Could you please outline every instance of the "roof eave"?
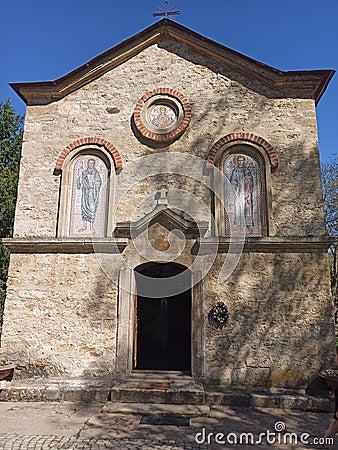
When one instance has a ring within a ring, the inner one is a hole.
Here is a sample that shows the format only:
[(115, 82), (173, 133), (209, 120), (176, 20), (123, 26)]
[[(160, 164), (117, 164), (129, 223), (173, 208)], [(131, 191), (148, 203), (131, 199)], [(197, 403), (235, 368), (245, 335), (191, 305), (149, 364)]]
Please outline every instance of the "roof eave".
[(315, 93), (315, 99), (316, 105), (317, 105), (325, 91), (330, 81), (334, 75), (336, 71), (334, 70), (322, 70), (323, 74), (321, 82), (319, 83)]

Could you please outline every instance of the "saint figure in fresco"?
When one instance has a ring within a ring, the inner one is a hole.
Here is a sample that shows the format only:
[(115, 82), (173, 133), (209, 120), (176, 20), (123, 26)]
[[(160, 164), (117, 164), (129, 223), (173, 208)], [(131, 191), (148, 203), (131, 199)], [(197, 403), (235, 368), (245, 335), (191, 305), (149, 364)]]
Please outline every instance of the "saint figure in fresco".
[(175, 119), (175, 115), (173, 111), (169, 108), (165, 106), (161, 105), (163, 106), (158, 106), (153, 109), (151, 113), (151, 123), (155, 126), (159, 128), (166, 128), (171, 125), (174, 121)]
[(101, 177), (99, 171), (95, 167), (97, 161), (93, 158), (89, 158), (87, 162), (87, 168), (83, 170), (81, 174), (77, 177), (77, 189), (82, 189), (81, 206), (81, 214), (83, 223), (83, 227), (78, 231), (81, 232), (87, 230), (88, 224), (90, 230), (92, 230), (95, 219), (97, 209), (99, 200), (99, 195), (101, 187), (102, 182)]
[(247, 165), (248, 160), (246, 155), (238, 154), (233, 157), (233, 159), (235, 166), (231, 173), (230, 182), (233, 188), (235, 196), (234, 203), (234, 224), (244, 227), (254, 226), (253, 219), (253, 177), (251, 172)]

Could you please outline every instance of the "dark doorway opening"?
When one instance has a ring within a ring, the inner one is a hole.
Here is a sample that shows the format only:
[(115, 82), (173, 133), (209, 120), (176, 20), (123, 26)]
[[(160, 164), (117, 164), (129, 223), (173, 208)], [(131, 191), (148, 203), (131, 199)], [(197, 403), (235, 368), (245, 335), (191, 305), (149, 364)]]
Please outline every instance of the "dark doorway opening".
[[(148, 289), (140, 289), (141, 293), (147, 292), (147, 296), (137, 295), (137, 303), (134, 346), (134, 361), (136, 369), (149, 370), (178, 370), (191, 373), (191, 288), (184, 290), (184, 284), (181, 292), (168, 296), (163, 295), (166, 291), (166, 283), (173, 283), (175, 275), (182, 274), (190, 282), (190, 272), (186, 267), (173, 263), (150, 263), (136, 269), (136, 282), (137, 288), (142, 284), (149, 283)], [(161, 297), (157, 295), (153, 297), (149, 294), (151, 290), (151, 282), (152, 278), (161, 278)], [(169, 284), (168, 285), (168, 292), (170, 292)]]

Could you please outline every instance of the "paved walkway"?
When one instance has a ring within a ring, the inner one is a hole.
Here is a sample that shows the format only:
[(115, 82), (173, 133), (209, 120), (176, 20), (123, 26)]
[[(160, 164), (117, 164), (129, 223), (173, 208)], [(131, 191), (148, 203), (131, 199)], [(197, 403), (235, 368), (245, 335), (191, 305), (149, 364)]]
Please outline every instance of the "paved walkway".
[(0, 439), (0, 449), (25, 449), (34, 450), (57, 449), (84, 449), (97, 450), (106, 449), (129, 450), (148, 450), (152, 449), (167, 450), (196, 449), (207, 448), (193, 443), (164, 441), (160, 442), (156, 442), (144, 439), (124, 439), (120, 440), (116, 439), (87, 439), (79, 437), (36, 436), (3, 435)]
[[(120, 414), (105, 412), (104, 404), (80, 404), (67, 402), (59, 403), (17, 402), (0, 402), (0, 450), (86, 449), (96, 450), (105, 449), (128, 450), (183, 450), (208, 449), (212, 450), (233, 449), (307, 449), (320, 448), (315, 444), (320, 439), (332, 416), (328, 413), (314, 413), (273, 409), (227, 408), (212, 408), (208, 415), (190, 418), (190, 426), (156, 425), (140, 425), (141, 414)], [(338, 447), (338, 435), (334, 442), (328, 442), (325, 448), (334, 449)]]

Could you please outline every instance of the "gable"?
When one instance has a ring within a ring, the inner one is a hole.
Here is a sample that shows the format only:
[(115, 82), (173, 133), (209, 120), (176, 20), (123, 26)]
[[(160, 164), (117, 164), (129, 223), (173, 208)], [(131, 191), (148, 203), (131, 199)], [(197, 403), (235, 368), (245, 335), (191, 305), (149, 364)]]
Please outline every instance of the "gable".
[(185, 52), (185, 57), (200, 55), (206, 65), (216, 62), (220, 63), (224, 71), (229, 70), (253, 83), (253, 81), (264, 89), (269, 89), (271, 97), (286, 97), (313, 98), (317, 103), (321, 97), (334, 73), (332, 70), (282, 71), (259, 62), (207, 38), (185, 27), (167, 19), (163, 19), (158, 22), (98, 56), (78, 68), (58, 79), (51, 81), (27, 83), (12, 83), (11, 86), (28, 105), (47, 104), (58, 100), (75, 91), (100, 77), (109, 71), (120, 65), (150, 46), (156, 44), (173, 52), (179, 52), (184, 47), (193, 52)]

